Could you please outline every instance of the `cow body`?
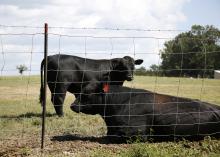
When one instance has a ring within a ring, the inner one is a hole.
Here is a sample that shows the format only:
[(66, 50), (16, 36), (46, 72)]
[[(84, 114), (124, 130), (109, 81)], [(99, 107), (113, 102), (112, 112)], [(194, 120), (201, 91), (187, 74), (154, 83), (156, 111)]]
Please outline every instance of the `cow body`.
[(195, 140), (208, 135), (220, 136), (220, 107), (215, 105), (195, 100), (159, 94), (140, 89), (133, 89), (126, 87), (114, 86), (110, 86), (108, 93), (99, 93), (97, 89), (93, 91), (95, 94), (85, 94), (80, 101), (78, 98), (71, 106), (72, 111), (81, 112), (88, 114), (100, 114), (105, 121), (108, 129), (107, 136), (114, 137), (121, 137), (121, 139), (125, 139), (128, 137), (141, 136), (142, 139), (146, 140), (153, 137), (156, 140), (168, 140), (176, 138), (183, 138)]
[[(116, 58), (109, 60), (101, 59), (103, 60), (94, 60), (75, 56), (65, 55), (58, 55), (48, 56), (48, 60), (47, 81), (49, 88), (51, 92), (51, 100), (54, 105), (56, 112), (59, 116), (63, 116), (63, 104), (67, 90), (72, 93), (77, 97), (78, 97), (84, 88), (88, 85), (89, 89), (89, 82), (93, 81), (97, 82), (102, 81), (106, 82), (110, 82), (110, 84), (122, 85), (125, 80), (131, 81), (133, 79), (133, 75), (134, 65), (142, 64), (143, 60), (135, 60), (127, 55), (123, 58)], [(42, 70), (44, 66), (44, 59), (41, 64), (41, 87), (40, 102), (42, 102), (44, 97), (43, 93), (42, 78)]]

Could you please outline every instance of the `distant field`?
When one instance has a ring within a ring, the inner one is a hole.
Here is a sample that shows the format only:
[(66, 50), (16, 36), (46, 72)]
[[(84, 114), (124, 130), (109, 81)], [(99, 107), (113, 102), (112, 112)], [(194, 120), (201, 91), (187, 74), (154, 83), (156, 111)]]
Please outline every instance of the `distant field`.
[[(99, 138), (78, 138), (72, 135), (79, 135), (87, 137), (93, 136), (98, 137), (105, 135), (106, 129), (104, 122), (98, 115), (92, 116), (72, 112), (69, 108), (70, 104), (74, 101), (74, 97), (72, 94), (68, 94), (64, 105), (65, 115), (62, 119), (54, 115), (54, 110), (50, 100), (50, 94), (48, 90), (47, 118), (46, 123), (46, 137), (45, 156), (129, 156), (128, 153), (132, 154), (134, 152), (151, 156), (220, 156), (220, 140), (210, 140), (208, 137), (205, 141), (199, 142), (190, 142), (186, 141), (176, 142), (148, 143), (124, 144), (102, 144)], [(0, 156), (40, 156), (41, 109), (39, 102), (38, 104), (40, 81), (39, 76), (32, 76), (30, 77), (0, 77)], [(220, 80), (208, 79), (201, 79), (179, 78), (136, 76), (134, 82), (126, 82), (125, 85), (130, 87), (147, 89), (152, 91), (171, 95), (196, 99), (220, 105)]]

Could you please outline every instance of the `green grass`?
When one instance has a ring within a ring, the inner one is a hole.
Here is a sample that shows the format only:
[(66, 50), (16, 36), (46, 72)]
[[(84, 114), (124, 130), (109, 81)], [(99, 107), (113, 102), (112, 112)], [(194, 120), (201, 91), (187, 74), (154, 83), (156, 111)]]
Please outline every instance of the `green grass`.
[(191, 156), (196, 157), (204, 157), (208, 156), (213, 157), (218, 157), (220, 153), (220, 142), (215, 140), (211, 140), (210, 138), (206, 138), (204, 141), (200, 142), (192, 142), (188, 141), (174, 142), (153, 143), (137, 143), (131, 144), (128, 148), (119, 150), (117, 152), (113, 153), (114, 152), (107, 150), (109, 149), (98, 149), (93, 151), (91, 155), (91, 156), (96, 157), (102, 156), (105, 157), (109, 157), (113, 156), (118, 157), (169, 157), (173, 156), (178, 157), (187, 157)]
[[(107, 145), (94, 143), (86, 141), (81, 141), (79, 148), (75, 146), (76, 141), (66, 141), (61, 144), (50, 140), (53, 136), (58, 136), (78, 134), (84, 136), (101, 136), (106, 134), (106, 127), (103, 120), (98, 115), (94, 116), (79, 114), (72, 112), (69, 107), (74, 100), (74, 96), (68, 92), (64, 105), (65, 116), (62, 118), (57, 117), (54, 113), (54, 109), (50, 101), (50, 93), (48, 89), (46, 128), (46, 149), (51, 150), (46, 153), (46, 156), (69, 156), (62, 152), (66, 149), (75, 155), (81, 156), (79, 149), (85, 147), (86, 151), (84, 155), (91, 156), (133, 156), (202, 156), (219, 156), (220, 152), (220, 140), (213, 140), (207, 139), (200, 142), (190, 142), (186, 141), (176, 142), (148, 143), (140, 143), (117, 145)], [(16, 153), (25, 155), (36, 156), (36, 152), (39, 152), (41, 127), (41, 115), (42, 109), (38, 101), (39, 96), (40, 80), (39, 76), (33, 76), (29, 77), (1, 77), (0, 80), (0, 157), (5, 154)], [(147, 77), (137, 76), (133, 82), (126, 82), (125, 85), (130, 87), (141, 88), (160, 93), (196, 99), (220, 105), (220, 80), (208, 79), (173, 78), (161, 77)]]
[(136, 77), (134, 81), (125, 85), (132, 87), (133, 86), (137, 88), (141, 88), (153, 91), (160, 93), (177, 96), (191, 98), (209, 102), (217, 104), (220, 104), (220, 80), (210, 79), (200, 79), (186, 78), (166, 77), (152, 77), (138, 76), (140, 77)]

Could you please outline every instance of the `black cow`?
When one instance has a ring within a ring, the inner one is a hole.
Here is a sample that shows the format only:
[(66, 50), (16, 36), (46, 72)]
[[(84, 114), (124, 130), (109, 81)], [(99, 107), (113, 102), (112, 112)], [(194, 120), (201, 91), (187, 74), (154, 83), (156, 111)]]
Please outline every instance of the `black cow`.
[(94, 84), (88, 89), (86, 89), (84, 94), (81, 99), (77, 98), (71, 106), (71, 109), (76, 112), (80, 112), (88, 114), (100, 114), (105, 121), (107, 126), (107, 135), (110, 140), (115, 138), (121, 141), (125, 140), (125, 139), (138, 136), (145, 140), (152, 138), (157, 141), (172, 140), (176, 138), (179, 139), (183, 138), (191, 140), (198, 140), (207, 135), (211, 135), (219, 137), (220, 133), (220, 107), (212, 104), (186, 98), (177, 97), (155, 93), (141, 89), (135, 89), (119, 86), (109, 86), (109, 90), (108, 92), (104, 92), (101, 85)]
[[(77, 97), (78, 97), (84, 87), (88, 85), (90, 81), (103, 81), (110, 82), (110, 84), (122, 85), (125, 80), (130, 81), (133, 79), (133, 73), (135, 65), (139, 65), (144, 61), (140, 59), (136, 60), (128, 56), (121, 58), (116, 58), (109, 60), (104, 59), (100, 60), (94, 60), (75, 56), (65, 55), (55, 55), (51, 56), (48, 56), (48, 77), (47, 82), (52, 95), (51, 96), (51, 100), (54, 106), (56, 112), (59, 116), (63, 116), (63, 104), (67, 90), (72, 93)], [(44, 65), (44, 59), (41, 64), (41, 82), (40, 99), (41, 104), (44, 98), (43, 91), (42, 72)]]

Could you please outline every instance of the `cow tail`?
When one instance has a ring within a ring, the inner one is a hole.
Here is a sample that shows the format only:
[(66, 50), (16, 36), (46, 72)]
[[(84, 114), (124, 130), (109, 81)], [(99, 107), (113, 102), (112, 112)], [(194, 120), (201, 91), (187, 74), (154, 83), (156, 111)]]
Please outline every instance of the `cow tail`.
[(41, 104), (42, 105), (44, 98), (44, 91), (43, 78), (43, 74), (44, 62), (44, 58), (41, 63), (41, 70), (40, 68), (41, 72), (41, 81), (40, 94), (39, 101)]

